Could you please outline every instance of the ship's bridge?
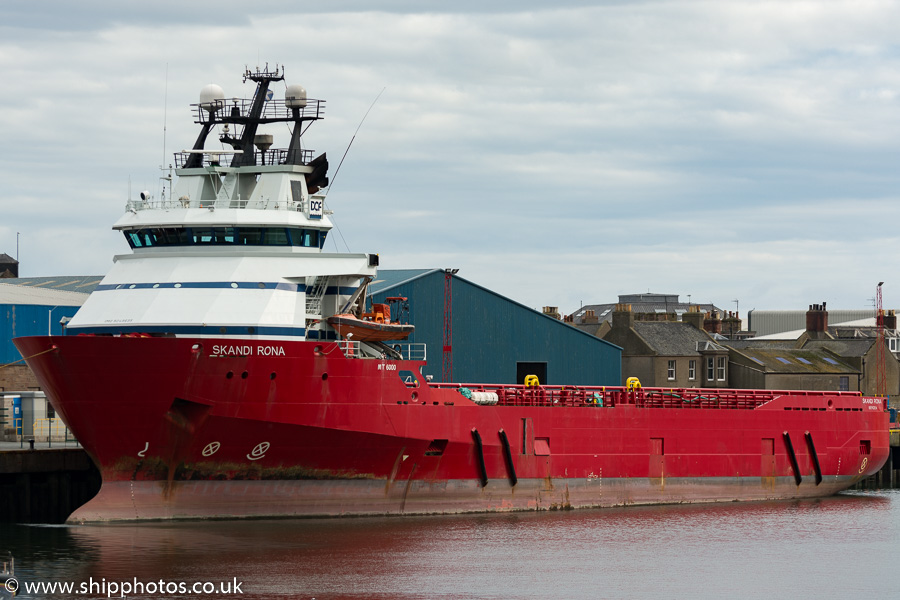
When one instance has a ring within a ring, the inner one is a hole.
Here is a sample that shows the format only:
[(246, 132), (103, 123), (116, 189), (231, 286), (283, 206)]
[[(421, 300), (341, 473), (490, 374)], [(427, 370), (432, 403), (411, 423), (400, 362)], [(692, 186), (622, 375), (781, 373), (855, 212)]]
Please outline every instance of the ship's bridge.
[(204, 247), (262, 246), (269, 247), (322, 248), (325, 242), (327, 231), (318, 229), (295, 227), (257, 226), (196, 226), (194, 227), (146, 227), (124, 230), (125, 237), (132, 249), (159, 247), (183, 247), (187, 246)]

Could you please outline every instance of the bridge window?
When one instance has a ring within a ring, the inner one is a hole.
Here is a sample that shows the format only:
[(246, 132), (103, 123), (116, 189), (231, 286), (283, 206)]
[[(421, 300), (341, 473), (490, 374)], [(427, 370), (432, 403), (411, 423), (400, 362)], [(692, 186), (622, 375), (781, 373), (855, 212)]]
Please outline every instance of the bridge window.
[(327, 232), (315, 229), (272, 227), (245, 227), (231, 226), (225, 227), (199, 226), (182, 228), (148, 228), (136, 230), (127, 230), (123, 232), (131, 248), (141, 248), (161, 246), (220, 245), (285, 246), (291, 245), (300, 247), (323, 248)]
[(310, 229), (293, 229), (290, 231), (291, 241), (292, 245), (296, 246), (311, 247), (319, 247), (319, 231)]
[(276, 245), (280, 246), (285, 245), (290, 245), (288, 230), (284, 228), (268, 228), (263, 229), (264, 237), (263, 245)]
[(181, 228), (160, 228), (152, 230), (156, 237), (156, 241), (158, 245), (185, 245), (189, 243), (188, 234), (188, 230)]
[(126, 231), (125, 234), (127, 240), (129, 244), (132, 248), (139, 248), (151, 245), (145, 238), (146, 234), (145, 232), (140, 232)]

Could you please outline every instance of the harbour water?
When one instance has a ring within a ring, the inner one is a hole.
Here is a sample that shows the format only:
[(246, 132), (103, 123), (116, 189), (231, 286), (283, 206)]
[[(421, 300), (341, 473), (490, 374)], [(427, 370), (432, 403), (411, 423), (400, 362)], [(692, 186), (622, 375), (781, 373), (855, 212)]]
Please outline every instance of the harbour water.
[[(761, 598), (896, 598), (900, 549), (900, 490), (849, 492), (822, 500), (666, 506), (556, 512), (418, 517), (227, 521), (95, 526), (0, 525), (0, 553), (8, 549), (14, 555), (20, 598), (121, 598), (124, 586), (131, 585), (127, 598), (221, 598), (350, 599), (667, 598), (680, 599)], [(42, 582), (74, 585), (71, 593), (28, 592), (25, 588)]]

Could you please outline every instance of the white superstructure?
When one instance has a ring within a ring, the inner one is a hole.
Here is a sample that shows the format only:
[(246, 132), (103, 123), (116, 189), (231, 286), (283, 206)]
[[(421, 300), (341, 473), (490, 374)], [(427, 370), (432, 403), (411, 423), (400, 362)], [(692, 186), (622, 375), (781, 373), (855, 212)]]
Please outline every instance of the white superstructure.
[[(378, 255), (323, 252), (324, 242), (332, 227), (320, 190), (328, 184), (326, 155), (312, 159), (313, 153), (301, 147), (302, 128), (323, 117), (324, 101), (308, 100), (302, 86), (287, 86), (285, 101), (273, 99), (268, 83), (283, 80), (283, 72), (246, 72), (243, 77), (258, 84), (253, 100), (225, 99), (220, 87), (211, 84), (202, 90), (200, 103), (193, 106), (202, 130), (192, 150), (176, 154), (176, 177), (168, 197), (156, 201), (143, 192), (139, 201), (128, 201), (125, 214), (113, 227), (123, 232), (133, 253), (115, 257), (114, 266), (68, 325), (69, 333), (176, 335), (304, 340), (335, 337), (325, 319), (342, 309), (364, 281), (375, 276)], [(294, 126), (288, 149), (272, 149), (273, 135), (259, 132), (261, 125), (286, 122)], [(205, 150), (206, 137), (219, 126), (219, 140), (232, 150)]]

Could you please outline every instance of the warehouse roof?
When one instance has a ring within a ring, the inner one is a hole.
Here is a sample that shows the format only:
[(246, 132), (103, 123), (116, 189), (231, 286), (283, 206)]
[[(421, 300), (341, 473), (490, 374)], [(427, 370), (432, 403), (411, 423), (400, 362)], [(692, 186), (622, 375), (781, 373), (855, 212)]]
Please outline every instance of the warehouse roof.
[(5, 280), (0, 286), (0, 304), (32, 305), (49, 306), (82, 306), (89, 294), (62, 290), (39, 288), (5, 283)]
[(0, 279), (0, 283), (4, 284), (27, 287), (59, 290), (83, 293), (87, 294), (93, 291), (103, 278), (103, 276), (55, 276), (49, 277), (9, 278)]
[(431, 273), (441, 271), (440, 269), (408, 269), (386, 270), (379, 270), (376, 279), (369, 284), (368, 294), (372, 295), (408, 282), (416, 279)]
[[(445, 274), (445, 269), (431, 268), (433, 269), (379, 270), (376, 279), (369, 284), (368, 296), (384, 293), (392, 289), (432, 274)], [(558, 323), (562, 326), (569, 327), (578, 332), (604, 344), (618, 348), (615, 344), (599, 338), (572, 325), (507, 297), (497, 292), (452, 273), (454, 278), (496, 297), (528, 311), (533, 312), (542, 317)]]

